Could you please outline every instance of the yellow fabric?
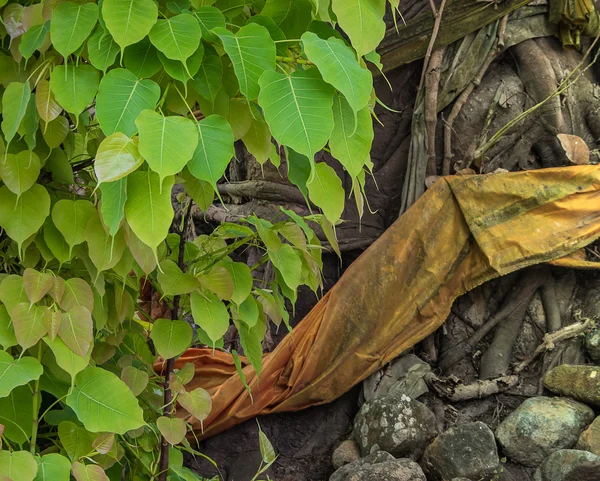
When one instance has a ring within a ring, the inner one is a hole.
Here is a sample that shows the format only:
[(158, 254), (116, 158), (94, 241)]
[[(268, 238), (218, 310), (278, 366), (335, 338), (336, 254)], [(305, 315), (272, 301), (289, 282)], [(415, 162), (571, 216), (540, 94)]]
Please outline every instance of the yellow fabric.
[[(552, 261), (571, 267), (600, 267), (572, 254), (600, 236), (600, 167), (587, 165), (516, 173), (446, 177), (437, 182), (366, 251), (349, 268), (338, 282), (272, 353), (265, 355), (260, 380), (250, 365), (243, 368), (255, 399), (252, 403), (237, 374), (230, 354), (206, 349), (191, 349), (176, 362), (180, 368), (187, 362), (195, 362), (196, 374), (189, 388), (202, 387), (211, 391), (214, 408), (204, 424), (204, 437), (215, 434), (256, 415), (297, 410), (332, 401), (435, 330), (444, 322), (455, 298), (491, 279), (534, 264)], [(193, 424), (200, 435), (199, 422)]]

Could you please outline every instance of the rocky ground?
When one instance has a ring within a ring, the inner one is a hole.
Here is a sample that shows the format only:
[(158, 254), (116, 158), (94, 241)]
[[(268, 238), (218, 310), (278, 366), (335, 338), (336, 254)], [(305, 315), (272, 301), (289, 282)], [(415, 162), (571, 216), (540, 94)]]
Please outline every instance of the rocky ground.
[[(600, 273), (545, 266), (526, 270), (487, 283), (456, 300), (449, 318), (439, 331), (335, 402), (299, 412), (262, 417), (258, 420), (280, 456), (267, 474), (275, 481), (600, 481), (600, 326)], [(251, 481), (260, 461), (256, 421), (251, 421), (201, 443), (202, 452), (216, 461), (220, 472), (198, 459), (188, 463), (205, 476), (219, 475), (223, 481)], [(595, 252), (592, 245), (588, 257)]]

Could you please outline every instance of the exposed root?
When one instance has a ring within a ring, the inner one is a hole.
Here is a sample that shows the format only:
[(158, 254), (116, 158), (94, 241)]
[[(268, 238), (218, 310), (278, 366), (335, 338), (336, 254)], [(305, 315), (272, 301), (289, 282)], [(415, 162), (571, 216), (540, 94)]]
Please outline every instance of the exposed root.
[(242, 197), (279, 202), (290, 202), (305, 205), (306, 202), (301, 192), (294, 186), (259, 180), (246, 180), (246, 181), (218, 184), (218, 190), (221, 195), (228, 195), (236, 197)]
[(425, 81), (425, 102), (424, 115), (426, 127), (428, 160), (426, 172), (427, 176), (437, 175), (436, 148), (436, 136), (437, 112), (439, 85), (441, 73), (441, 67), (446, 47), (440, 47), (435, 50), (432, 55), (427, 70)]
[(461, 384), (455, 379), (449, 378), (441, 379), (430, 373), (425, 379), (427, 383), (436, 393), (452, 402), (460, 402), (475, 399), (481, 399), (496, 394), (504, 392), (516, 386), (519, 382), (519, 377), (515, 375), (501, 377), (493, 379), (477, 381), (471, 384)]

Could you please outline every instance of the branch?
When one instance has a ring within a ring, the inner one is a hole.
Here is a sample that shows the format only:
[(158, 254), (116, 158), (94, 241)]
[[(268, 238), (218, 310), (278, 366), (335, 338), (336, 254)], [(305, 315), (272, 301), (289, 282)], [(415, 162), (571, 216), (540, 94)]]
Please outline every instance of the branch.
[(519, 377), (515, 375), (509, 376), (504, 376), (489, 380), (477, 381), (471, 384), (458, 384), (451, 379), (439, 378), (431, 373), (425, 377), (425, 381), (436, 393), (452, 402), (460, 402), (475, 399), (479, 399), (504, 392), (516, 386), (519, 381)]
[(306, 205), (306, 200), (298, 188), (294, 186), (261, 180), (246, 180), (248, 181), (235, 182), (217, 185), (220, 195), (227, 195), (239, 197), (248, 197), (258, 199), (280, 202), (291, 202)]

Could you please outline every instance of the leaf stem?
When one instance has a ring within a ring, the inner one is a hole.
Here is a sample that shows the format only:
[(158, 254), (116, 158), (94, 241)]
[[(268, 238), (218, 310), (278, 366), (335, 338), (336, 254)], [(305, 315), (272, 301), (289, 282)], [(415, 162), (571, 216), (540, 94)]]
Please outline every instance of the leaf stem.
[[(32, 429), (32, 433), (30, 441), (30, 451), (33, 456), (36, 452), (36, 446), (39, 422), (39, 402), (38, 402), (40, 390), (39, 388), (40, 384), (40, 377), (35, 382), (32, 397), (33, 395), (33, 410)], [(37, 359), (41, 365), (43, 350), (42, 341), (38, 341), (38, 352)]]
[(288, 57), (276, 56), (276, 60), (281, 62), (288, 63), (304, 65), (315, 65), (311, 61), (297, 58), (293, 57)]

